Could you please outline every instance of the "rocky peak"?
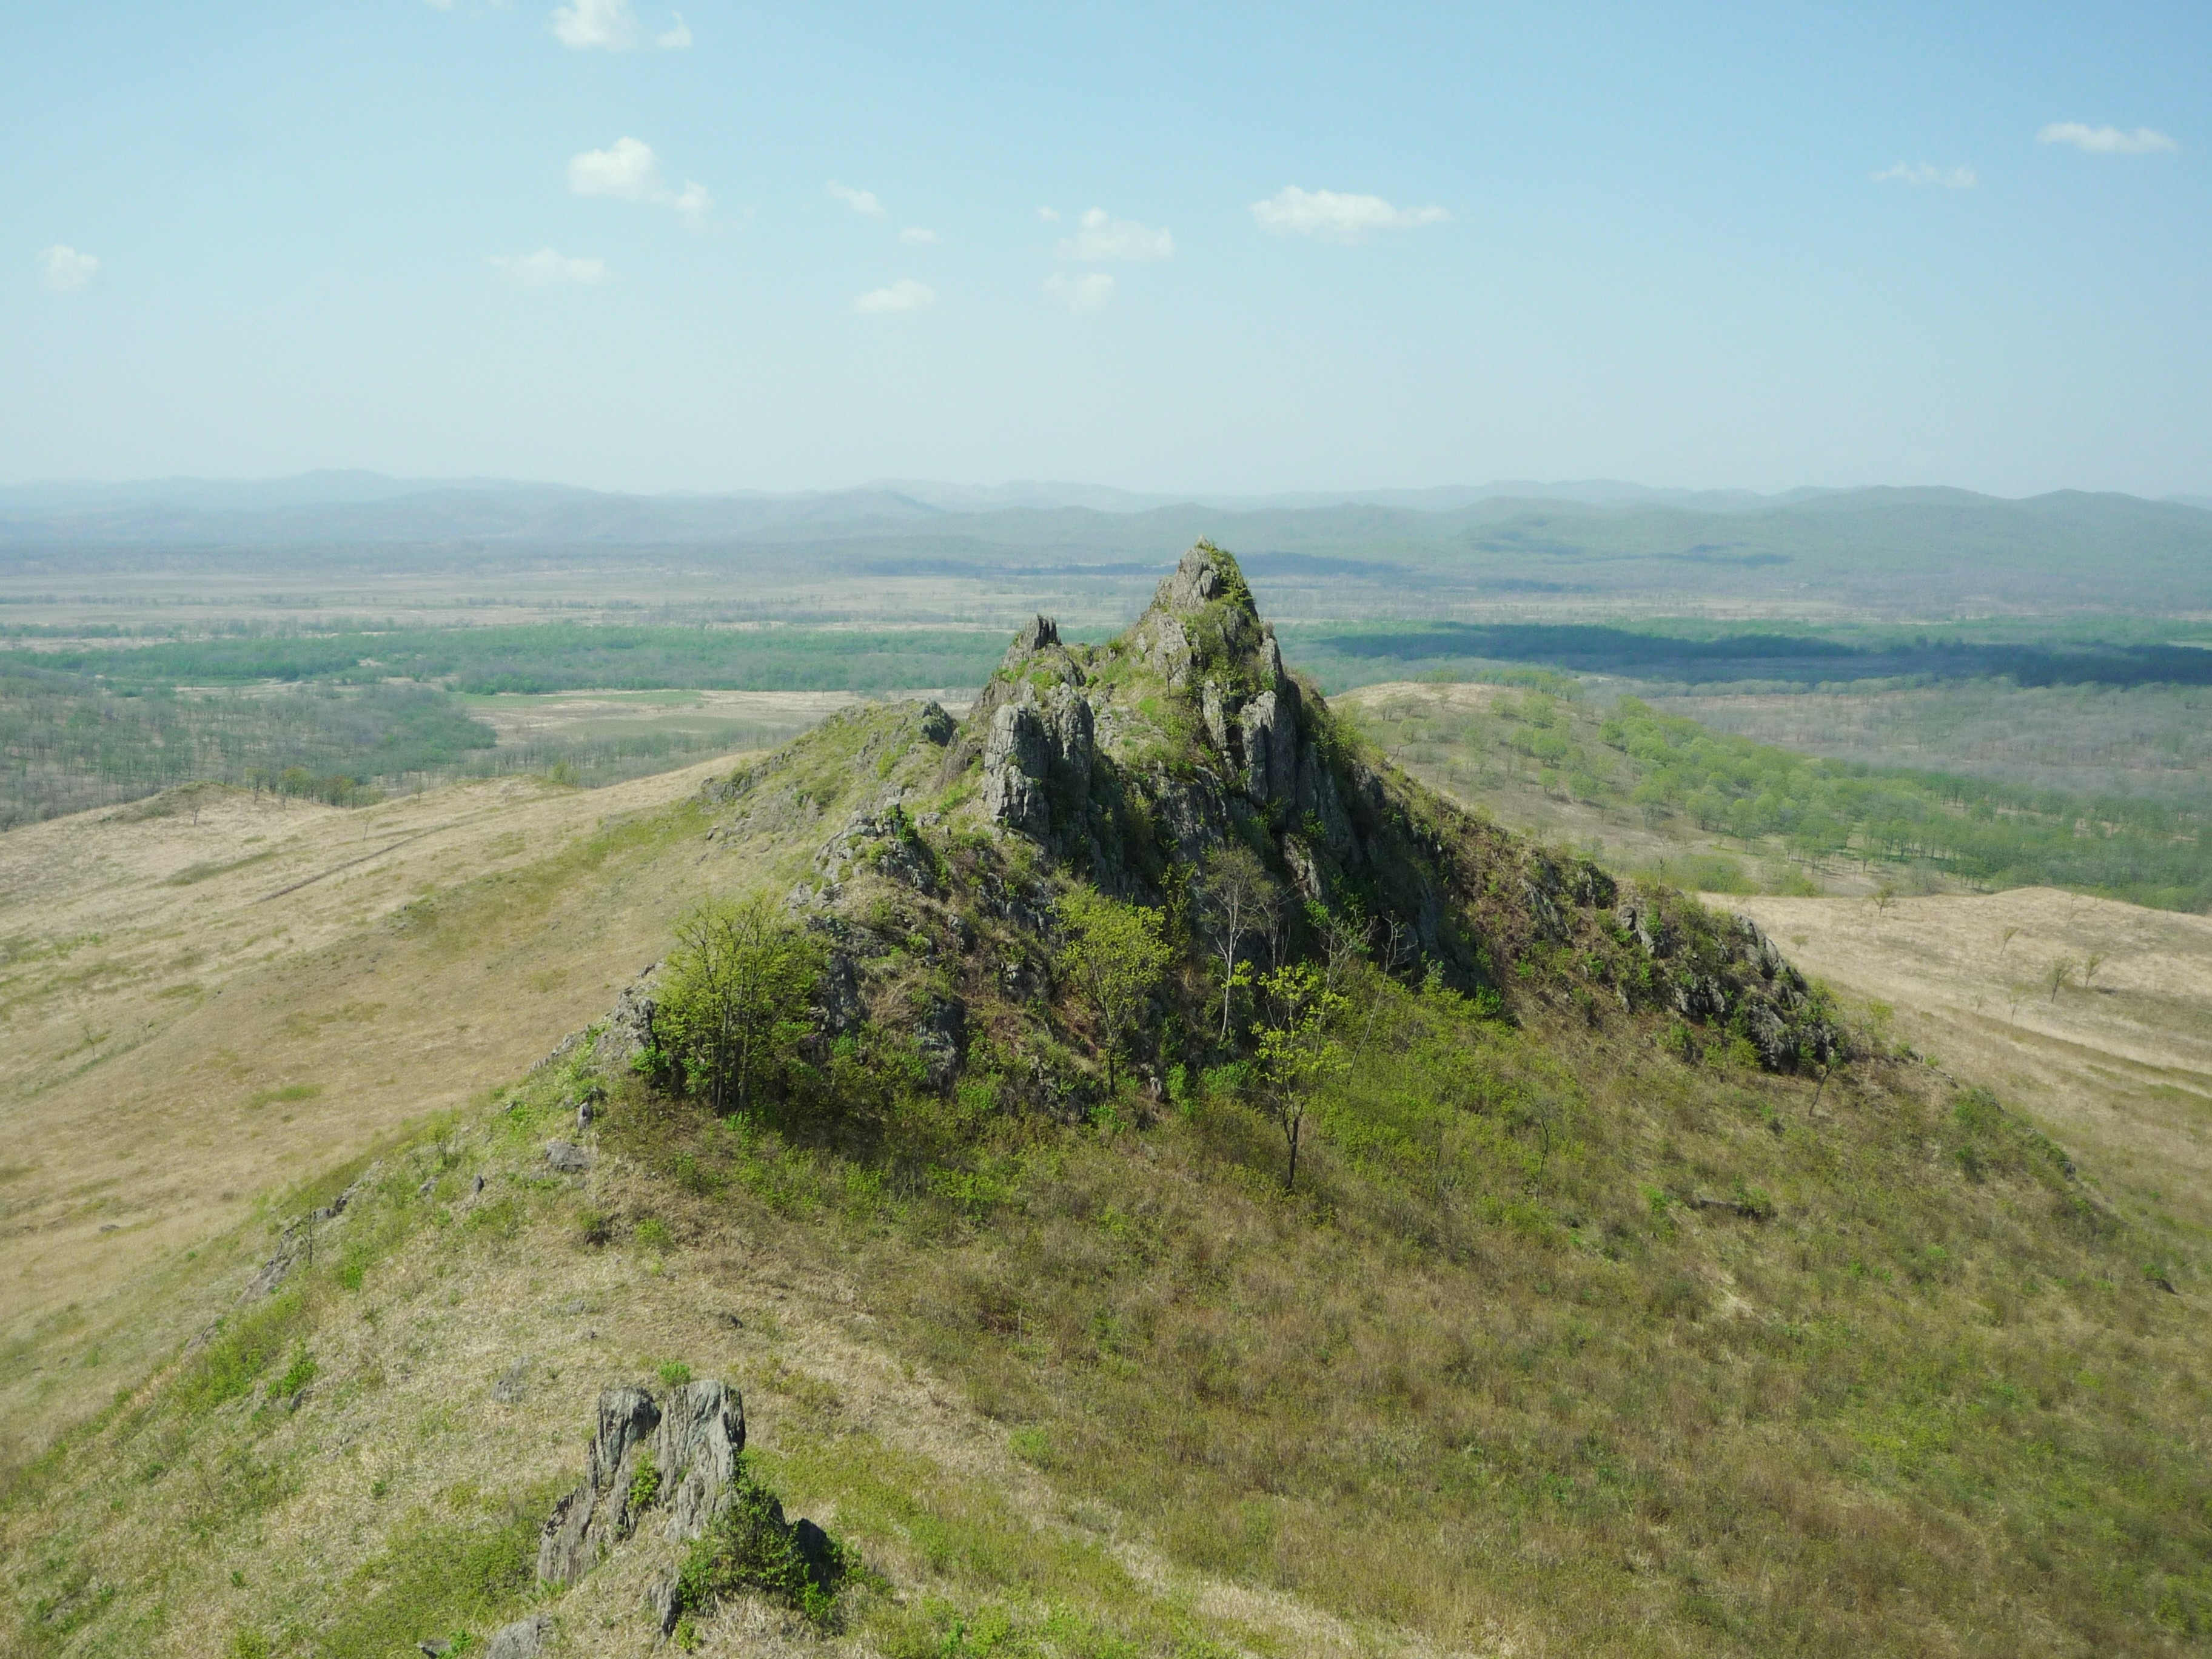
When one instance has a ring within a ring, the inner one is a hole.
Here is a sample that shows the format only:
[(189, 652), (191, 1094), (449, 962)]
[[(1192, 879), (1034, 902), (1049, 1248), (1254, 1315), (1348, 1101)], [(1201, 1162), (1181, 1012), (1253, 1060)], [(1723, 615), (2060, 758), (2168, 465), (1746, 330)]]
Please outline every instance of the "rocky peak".
[(1127, 635), (1139, 657), (1178, 691), (1190, 690), (1209, 669), (1244, 691), (1274, 690), (1284, 682), (1279, 653), (1232, 556), (1202, 539), (1185, 552), (1176, 570), (1160, 583), (1152, 604)]
[(1152, 605), (1152, 610), (1186, 614), (1195, 612), (1224, 598), (1237, 599), (1257, 620), (1251, 596), (1232, 557), (1207, 541), (1200, 540), (1186, 551), (1175, 571), (1160, 583)]

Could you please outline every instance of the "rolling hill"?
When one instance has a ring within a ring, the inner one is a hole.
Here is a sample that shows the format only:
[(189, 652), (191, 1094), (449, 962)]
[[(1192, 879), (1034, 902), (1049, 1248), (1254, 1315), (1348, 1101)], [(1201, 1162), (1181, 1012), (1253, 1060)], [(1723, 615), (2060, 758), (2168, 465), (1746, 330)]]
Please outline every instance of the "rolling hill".
[[(963, 720), (924, 705), (842, 712), (793, 744), (595, 830), (571, 853), (421, 899), (363, 894), (357, 917), (436, 969), (418, 1014), (505, 1024), (500, 988), (552, 948), (627, 975), (647, 936), (678, 948), (536, 1066), (319, 1174), (167, 1277), (167, 1302), (221, 1314), (126, 1369), (54, 1329), (31, 1360), (82, 1414), (9, 1478), (0, 1513), (8, 1614), (32, 1652), (392, 1655), (423, 1641), (551, 1654), (647, 1653), (668, 1633), (705, 1653), (2185, 1653), (2212, 1635), (2200, 1239), (2147, 1235), (2065, 1148), (1971, 1079), (1938, 1071), (1808, 980), (1756, 928), (1504, 830), (1398, 772), (1287, 670), (1234, 559), (1199, 545), (1115, 640), (1072, 647), (1042, 618), (1025, 628)], [(781, 955), (734, 1095), (699, 1014), (718, 916)], [(684, 912), (689, 900), (751, 894), (751, 908)]]

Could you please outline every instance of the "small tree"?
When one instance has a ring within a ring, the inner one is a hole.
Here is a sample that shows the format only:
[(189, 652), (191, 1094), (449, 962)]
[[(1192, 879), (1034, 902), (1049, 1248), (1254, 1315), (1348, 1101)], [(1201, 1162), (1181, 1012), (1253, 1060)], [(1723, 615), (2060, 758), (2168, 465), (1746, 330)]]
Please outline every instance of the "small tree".
[(1164, 936), (1164, 916), (1157, 910), (1117, 902), (1088, 887), (1078, 886), (1061, 897), (1056, 908), (1065, 937), (1056, 957), (1060, 971), (1074, 984), (1097, 1023), (1099, 1045), (1105, 1060), (1109, 1091), (1118, 1089), (1118, 1061), (1129, 1034), (1169, 965), (1172, 952)]
[(2062, 957), (2053, 962), (2047, 969), (2051, 1001), (2054, 1003), (2059, 990), (2064, 987), (2075, 972), (2076, 965), (2072, 957)]
[(657, 1024), (695, 1092), (706, 1095), (719, 1116), (732, 1102), (739, 1111), (752, 1106), (760, 1085), (788, 1064), (793, 1052), (809, 1030), (808, 1007), (822, 967), (820, 946), (784, 915), (766, 893), (743, 900), (708, 902), (691, 912), (677, 926), (678, 944), (669, 958)]
[(1269, 1018), (1256, 1031), (1255, 1051), (1264, 1108), (1285, 1135), (1287, 1152), (1285, 1192), (1293, 1191), (1303, 1121), (1316, 1094), (1328, 1081), (1348, 1068), (1350, 1060), (1335, 1032), (1346, 1000), (1328, 988), (1321, 973), (1308, 963), (1292, 963), (1271, 971), (1260, 983)]
[(2093, 951), (2087, 956), (2082, 963), (2081, 972), (2081, 980), (2082, 988), (2086, 992), (2091, 988), (2094, 976), (2106, 961), (2106, 956), (2101, 951)]
[(1272, 933), (1279, 916), (1279, 891), (1257, 856), (1247, 847), (1233, 844), (1215, 849), (1206, 857), (1198, 891), (1203, 912), (1214, 923), (1215, 949), (1222, 961), (1223, 987), (1219, 1037), (1225, 1043), (1229, 1034), (1233, 991), (1249, 981), (1249, 969), (1240, 969), (1239, 956), (1243, 941), (1254, 932)]

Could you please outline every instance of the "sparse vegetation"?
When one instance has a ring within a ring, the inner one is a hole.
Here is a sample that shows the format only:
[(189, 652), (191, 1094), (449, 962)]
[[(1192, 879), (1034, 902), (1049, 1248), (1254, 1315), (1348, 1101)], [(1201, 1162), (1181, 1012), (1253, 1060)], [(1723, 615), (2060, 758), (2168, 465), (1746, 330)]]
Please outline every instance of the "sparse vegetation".
[[(1670, 825), (1812, 872), (1856, 865), (1881, 886), (1894, 891), (1898, 871), (1918, 872), (1982, 890), (2031, 884), (2065, 886), (2166, 908), (2199, 910), (2212, 903), (2212, 851), (2200, 806), (2129, 795), (2072, 796), (1966, 775), (1872, 767), (1861, 761), (1828, 761), (1713, 732), (1629, 696), (1603, 704), (1567, 677), (1521, 672), (1512, 689), (1473, 708), (1422, 699), (1417, 690), (1374, 704), (1364, 729), (1393, 757), (1461, 798), (1480, 803), (1514, 793), (1578, 803), (1655, 828)], [(1663, 858), (1665, 879), (1725, 893), (1758, 890), (1739, 860), (1729, 854), (1685, 849)]]

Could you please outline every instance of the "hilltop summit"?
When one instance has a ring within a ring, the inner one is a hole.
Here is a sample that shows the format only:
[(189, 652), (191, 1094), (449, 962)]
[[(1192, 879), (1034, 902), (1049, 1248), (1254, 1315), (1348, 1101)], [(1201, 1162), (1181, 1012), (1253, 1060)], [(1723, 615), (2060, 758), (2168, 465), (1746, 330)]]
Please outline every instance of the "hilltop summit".
[[(1824, 1067), (1843, 1054), (1842, 1031), (1805, 981), (1749, 923), (1723, 923), (1667, 890), (1622, 885), (1593, 862), (1540, 847), (1434, 793), (1380, 759), (1291, 671), (1232, 555), (1203, 540), (1189, 549), (1131, 627), (1098, 645), (1066, 642), (1048, 616), (1027, 623), (962, 721), (935, 709), (847, 718), (731, 781), (717, 796), (738, 808), (723, 833), (738, 842), (759, 824), (785, 821), (791, 769), (811, 753), (858, 742), (851, 759), (881, 779), (828, 839), (796, 901), (831, 951), (817, 1018), (825, 1042), (868, 1026), (912, 1033), (947, 1086), (983, 1031), (1014, 1054), (1030, 1097), (1061, 1111), (1081, 1111), (1100, 1087), (1079, 1039), (1037, 996), (1053, 982), (1055, 896), (1073, 882), (1148, 908), (1186, 905), (1222, 848), (1249, 848), (1292, 901), (1279, 920), (1276, 954), (1307, 954), (1327, 928), (1352, 929), (1392, 973), (1437, 980), (1496, 1008), (1572, 1007), (1591, 1024), (1621, 1017), (1706, 1033), (1695, 1042), (1742, 1041), (1770, 1071)], [(1156, 1070), (1206, 1057), (1171, 1034), (1196, 1029), (1194, 989), (1168, 995), (1147, 1028), (1161, 1035), (1144, 1064)]]

